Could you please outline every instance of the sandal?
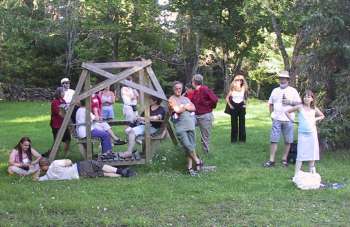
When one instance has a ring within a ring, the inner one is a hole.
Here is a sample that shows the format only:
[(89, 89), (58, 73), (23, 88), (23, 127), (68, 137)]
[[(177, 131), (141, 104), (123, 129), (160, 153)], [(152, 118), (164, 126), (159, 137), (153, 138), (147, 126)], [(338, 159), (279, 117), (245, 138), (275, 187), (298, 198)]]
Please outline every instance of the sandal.
[(288, 167), (288, 163), (287, 160), (282, 160), (281, 163), (283, 167)]
[(198, 164), (197, 162), (196, 165), (196, 170), (199, 171), (201, 170), (204, 164), (203, 160), (200, 159)]
[(275, 166), (275, 162), (271, 161), (268, 161), (262, 165), (266, 168), (274, 167)]

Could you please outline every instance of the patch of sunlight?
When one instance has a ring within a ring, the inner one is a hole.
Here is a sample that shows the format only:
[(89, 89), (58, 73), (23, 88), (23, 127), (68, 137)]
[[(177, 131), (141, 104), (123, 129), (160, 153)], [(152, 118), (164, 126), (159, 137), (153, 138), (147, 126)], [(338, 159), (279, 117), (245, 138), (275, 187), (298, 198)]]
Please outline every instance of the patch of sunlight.
[(41, 122), (48, 121), (50, 120), (50, 116), (48, 115), (39, 115), (41, 116), (31, 117), (21, 117), (10, 120), (4, 121), (1, 122), (5, 123), (28, 123)]

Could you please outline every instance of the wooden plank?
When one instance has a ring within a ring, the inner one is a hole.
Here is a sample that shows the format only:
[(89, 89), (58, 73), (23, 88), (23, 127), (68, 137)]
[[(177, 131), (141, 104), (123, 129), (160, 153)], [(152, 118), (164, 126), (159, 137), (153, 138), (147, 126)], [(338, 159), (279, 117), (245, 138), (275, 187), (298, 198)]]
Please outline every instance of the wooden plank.
[(120, 83), (126, 86), (137, 89), (138, 90), (148, 94), (159, 98), (163, 100), (167, 101), (167, 100), (166, 96), (161, 94), (161, 93), (150, 88), (136, 83), (130, 81), (124, 80), (125, 81), (120, 81)]
[[(150, 108), (149, 95), (145, 95), (145, 109), (144, 111), (145, 123), (144, 142), (146, 159), (146, 163), (149, 163), (152, 158), (151, 155), (151, 143), (150, 126), (151, 128), (150, 121)], [(148, 82), (146, 81), (145, 81), (146, 83)]]
[(146, 70), (152, 83), (155, 88), (155, 90), (160, 93), (161, 93), (161, 94), (166, 100), (166, 96), (159, 82), (156, 77), (154, 72), (152, 68), (149, 66), (150, 67), (146, 67)]
[(49, 157), (49, 161), (51, 162), (55, 159), (58, 149), (63, 137), (65, 130), (66, 130), (75, 106), (78, 101), (79, 101), (78, 96), (79, 92), (80, 93), (86, 78), (88, 71), (87, 70), (83, 70), (79, 79), (76, 89), (69, 107), (66, 113), (63, 121), (61, 127), (58, 132), (53, 146), (50, 153)]
[[(143, 90), (139, 90), (139, 96), (140, 94), (139, 99), (140, 109), (144, 110), (143, 109), (145, 108), (145, 104), (144, 100), (145, 98), (145, 94)], [(139, 84), (144, 85), (145, 85), (144, 70), (140, 70), (138, 73), (139, 80)]]
[[(115, 75), (100, 68), (99, 68), (95, 66), (91, 64), (93, 63), (83, 63), (82, 66), (83, 68), (88, 69), (88, 70), (104, 77), (109, 78), (114, 77)], [(139, 69), (134, 72), (138, 71), (143, 68), (148, 66), (152, 64), (153, 63), (149, 60), (144, 60), (146, 61), (141, 61), (140, 65), (138, 65), (131, 68), (136, 68)], [(122, 72), (119, 72), (121, 73), (115, 74), (118, 75), (122, 73)], [(124, 78), (122, 79), (124, 79), (129, 76), (129, 75)], [(124, 72), (128, 70), (124, 70), (123, 72)]]
[[(125, 68), (130, 68), (136, 66), (141, 66), (143, 61), (127, 61), (123, 62), (116, 62), (98, 63), (86, 63), (92, 66), (104, 69), (108, 69)], [(146, 61), (150, 61), (152, 60), (148, 60)]]
[[(87, 160), (91, 160), (92, 158), (92, 151), (91, 132), (91, 96), (89, 96), (84, 100), (86, 100), (85, 107), (85, 122), (86, 128), (86, 156)], [(88, 74), (86, 78), (84, 90), (87, 91), (89, 90), (91, 85), (90, 80), (90, 74)]]
[[(98, 84), (94, 87), (90, 89), (90, 90), (83, 93), (78, 96), (78, 100), (84, 99), (99, 91), (113, 84), (125, 79), (129, 76), (138, 71), (142, 69), (142, 67), (138, 67), (138, 66), (123, 71), (115, 75), (99, 69), (96, 71), (102, 71), (102, 72), (105, 77), (110, 78)], [(98, 74), (101, 75), (103, 75), (102, 74)]]
[(172, 127), (168, 121), (167, 126), (167, 130), (170, 137), (174, 145), (177, 145), (178, 143), (178, 142)]

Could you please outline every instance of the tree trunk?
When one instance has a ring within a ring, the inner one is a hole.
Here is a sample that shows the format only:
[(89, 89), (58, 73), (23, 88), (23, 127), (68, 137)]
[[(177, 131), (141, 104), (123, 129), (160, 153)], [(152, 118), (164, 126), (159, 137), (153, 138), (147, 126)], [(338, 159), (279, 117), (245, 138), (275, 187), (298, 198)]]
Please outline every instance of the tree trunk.
[(201, 47), (200, 42), (200, 38), (198, 33), (195, 33), (195, 52), (194, 61), (192, 69), (192, 75), (196, 74), (197, 72), (198, 74), (199, 63), (200, 47)]
[(289, 56), (288, 55), (286, 51), (285, 46), (283, 42), (281, 31), (279, 24), (278, 24), (275, 16), (271, 11), (271, 19), (273, 28), (276, 35), (277, 42), (284, 62), (284, 69), (288, 71), (290, 70)]
[(294, 47), (291, 63), (290, 72), (290, 83), (293, 87), (294, 86), (299, 82), (297, 82), (298, 68), (301, 62), (301, 52), (305, 47), (305, 39), (308, 35), (306, 30), (304, 29), (306, 28), (302, 28), (297, 32), (296, 37), (296, 41)]

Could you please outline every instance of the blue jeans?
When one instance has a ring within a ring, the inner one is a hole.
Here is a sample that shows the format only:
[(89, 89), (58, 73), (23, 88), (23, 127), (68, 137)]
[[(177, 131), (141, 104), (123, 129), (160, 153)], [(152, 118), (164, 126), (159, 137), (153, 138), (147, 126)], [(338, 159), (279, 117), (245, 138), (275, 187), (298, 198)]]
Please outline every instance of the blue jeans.
[(99, 129), (93, 129), (91, 132), (92, 137), (99, 138), (101, 140), (102, 152), (103, 153), (109, 152), (112, 151), (111, 137), (107, 131), (97, 130)]

